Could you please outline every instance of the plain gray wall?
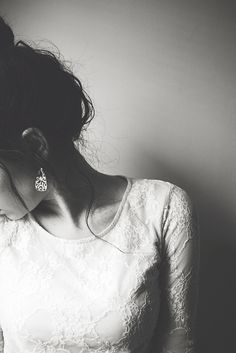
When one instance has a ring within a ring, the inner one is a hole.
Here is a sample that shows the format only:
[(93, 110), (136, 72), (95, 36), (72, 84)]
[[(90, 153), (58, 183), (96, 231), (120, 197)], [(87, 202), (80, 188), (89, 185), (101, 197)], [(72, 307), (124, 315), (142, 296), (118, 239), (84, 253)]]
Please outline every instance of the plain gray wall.
[[(236, 163), (235, 159), (236, 141), (236, 123), (235, 119), (236, 105), (236, 9), (233, 1), (185, 0), (70, 0), (6, 0), (1, 2), (1, 12), (13, 27), (19, 38), (27, 40), (38, 40), (47, 39), (57, 45), (66, 60), (72, 60), (75, 72), (84, 84), (94, 103), (97, 113), (87, 132), (92, 155), (96, 152), (100, 163), (94, 162), (99, 170), (111, 174), (126, 174), (131, 176), (161, 179), (175, 183), (188, 191), (197, 207), (200, 216), (201, 240), (200, 297), (197, 325), (198, 353), (222, 353), (232, 351), (235, 345), (235, 312), (236, 224)], [(41, 43), (50, 49), (50, 43)]]

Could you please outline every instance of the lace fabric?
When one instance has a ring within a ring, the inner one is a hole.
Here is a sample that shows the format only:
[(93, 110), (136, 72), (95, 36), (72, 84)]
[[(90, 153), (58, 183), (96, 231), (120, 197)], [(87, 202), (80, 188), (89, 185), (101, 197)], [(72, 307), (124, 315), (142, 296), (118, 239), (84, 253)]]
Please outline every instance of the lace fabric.
[(120, 211), (119, 216), (103, 237), (122, 251), (96, 238), (80, 241), (58, 239), (52, 236), (48, 236), (35, 225), (30, 218), (1, 224), (0, 255), (0, 281), (2, 288), (0, 292), (0, 353), (92, 353), (194, 353), (194, 326), (197, 304), (199, 252), (198, 221), (191, 201), (187, 193), (176, 185), (161, 180), (132, 178), (132, 184)]
[(199, 234), (199, 219), (198, 214), (187, 192), (176, 185), (172, 185), (169, 196), (169, 201), (167, 205), (164, 209), (163, 219), (162, 244), (163, 257), (162, 255), (161, 284), (162, 291), (161, 298), (161, 307), (155, 340), (154, 350), (151, 352), (170, 353), (195, 353), (195, 328), (199, 290), (200, 243)]

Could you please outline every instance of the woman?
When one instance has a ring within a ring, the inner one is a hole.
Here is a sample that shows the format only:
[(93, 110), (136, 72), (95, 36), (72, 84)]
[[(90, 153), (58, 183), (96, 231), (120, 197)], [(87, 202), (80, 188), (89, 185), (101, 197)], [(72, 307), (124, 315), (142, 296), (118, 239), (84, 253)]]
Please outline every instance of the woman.
[(89, 352), (120, 353), (193, 353), (195, 345), (194, 329), (198, 290), (199, 244), (197, 216), (192, 202), (185, 190), (172, 183), (156, 179), (133, 178), (122, 175), (106, 175), (92, 168), (80, 152), (79, 145), (83, 142), (81, 133), (93, 117), (93, 107), (80, 82), (59, 60), (55, 55), (45, 50), (34, 49), (23, 41), (14, 42), (13, 32), (1, 17), (0, 24), (0, 210), (1, 216), (0, 229), (0, 303), (1, 353), (85, 353)]

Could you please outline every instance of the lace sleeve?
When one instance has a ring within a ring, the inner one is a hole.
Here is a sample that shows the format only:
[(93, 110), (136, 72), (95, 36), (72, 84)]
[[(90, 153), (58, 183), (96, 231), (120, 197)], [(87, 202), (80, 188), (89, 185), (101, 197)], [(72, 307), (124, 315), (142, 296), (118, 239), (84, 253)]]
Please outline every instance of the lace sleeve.
[(4, 341), (3, 332), (0, 326), (0, 353), (4, 353)]
[(200, 257), (199, 244), (199, 228), (198, 215), (186, 191), (173, 184), (172, 185), (169, 196), (169, 200), (168, 204), (164, 210), (162, 228), (163, 255), (161, 269), (161, 299), (160, 314), (158, 322), (158, 347), (155, 347), (154, 353), (195, 353), (195, 326), (198, 296), (198, 280)]

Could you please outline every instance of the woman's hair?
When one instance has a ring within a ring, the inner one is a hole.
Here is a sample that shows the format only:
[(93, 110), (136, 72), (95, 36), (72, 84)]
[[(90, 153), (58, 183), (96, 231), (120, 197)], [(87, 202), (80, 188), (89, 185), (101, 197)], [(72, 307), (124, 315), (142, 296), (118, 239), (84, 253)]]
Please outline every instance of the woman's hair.
[[(60, 154), (60, 150), (64, 149), (76, 141), (79, 142), (82, 130), (85, 129), (94, 117), (94, 107), (89, 97), (83, 88), (81, 82), (73, 73), (55, 54), (48, 50), (35, 48), (25, 42), (20, 40), (15, 43), (13, 31), (3, 18), (0, 16), (0, 152), (9, 151), (22, 154), (26, 153), (26, 147), (22, 138), (22, 132), (29, 127), (39, 128), (46, 138), (50, 149)], [(27, 208), (22, 197), (15, 186), (10, 173), (5, 164), (1, 162), (2, 167), (8, 175), (12, 188), (16, 195), (24, 205)], [(57, 176), (53, 174), (53, 170), (48, 162), (35, 152), (32, 156), (56, 178)], [(92, 197), (86, 219), (87, 224), (92, 233), (97, 236), (91, 229), (88, 224), (88, 218), (94, 195), (94, 190), (91, 182), (81, 170), (80, 173), (90, 184)]]
[(82, 128), (90, 122), (94, 115), (94, 109), (91, 100), (84, 90), (79, 79), (75, 77), (71, 70), (57, 58), (55, 54), (48, 50), (35, 48), (20, 40), (14, 43), (14, 34), (10, 28), (0, 16), (0, 131), (1, 137), (0, 144), (0, 148), (13, 148), (18, 147), (21, 140), (21, 133), (30, 126), (37, 127), (41, 130), (47, 139), (49, 144), (60, 140), (60, 145), (66, 144), (70, 141), (74, 141), (79, 138)]

